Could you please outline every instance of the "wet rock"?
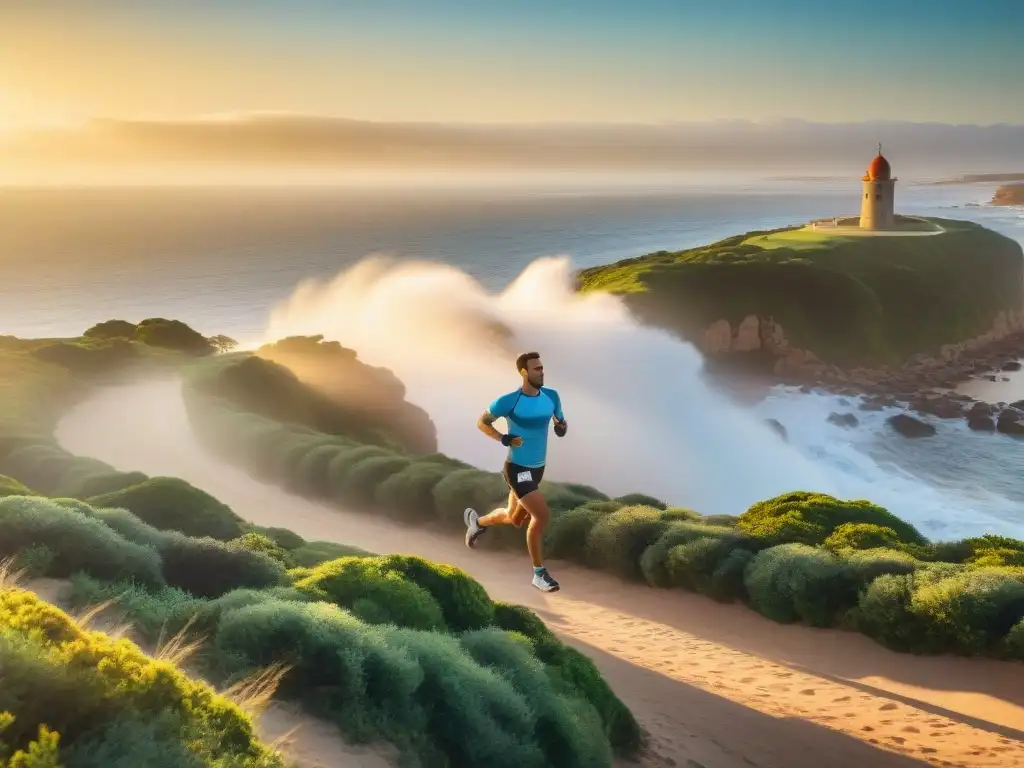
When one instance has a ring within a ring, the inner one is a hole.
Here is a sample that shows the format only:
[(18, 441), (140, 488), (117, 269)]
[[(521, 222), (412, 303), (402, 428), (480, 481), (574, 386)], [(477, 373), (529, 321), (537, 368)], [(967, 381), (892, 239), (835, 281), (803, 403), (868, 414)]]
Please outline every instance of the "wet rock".
[(969, 412), (966, 417), (967, 425), (973, 431), (996, 432), (996, 423), (992, 416), (987, 413), (978, 411), (980, 412)]
[(996, 428), (999, 433), (1018, 436), (1024, 436), (1024, 412), (1009, 406), (1000, 412), (996, 421)]
[(1002, 368), (1003, 371), (1017, 371), (1021, 370), (1022, 366), (1021, 362), (1017, 360), (1011, 360), (1003, 363)]
[(777, 420), (773, 418), (765, 419), (765, 424), (772, 428), (783, 440), (788, 442), (788, 433), (785, 427)]
[(923, 414), (932, 415), (945, 419), (962, 418), (964, 410), (963, 402), (942, 396), (933, 397), (923, 396), (916, 396), (910, 399), (909, 405), (912, 409)]
[(859, 419), (852, 413), (839, 413), (833, 412), (827, 417), (827, 421), (834, 425), (844, 427), (855, 427), (859, 425)]
[(898, 433), (907, 438), (920, 438), (934, 436), (936, 433), (936, 428), (932, 425), (918, 419), (907, 414), (898, 414), (888, 418), (887, 423)]

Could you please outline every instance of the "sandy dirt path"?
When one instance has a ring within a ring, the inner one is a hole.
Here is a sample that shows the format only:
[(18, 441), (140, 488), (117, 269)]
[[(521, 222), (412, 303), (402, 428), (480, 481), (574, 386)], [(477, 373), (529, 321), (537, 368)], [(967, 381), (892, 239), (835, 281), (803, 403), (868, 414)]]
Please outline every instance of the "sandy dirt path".
[(649, 733), (652, 747), (642, 760), (644, 766), (803, 768), (881, 768), (922, 765), (1024, 767), (1024, 665), (973, 659), (921, 657), (893, 653), (856, 634), (774, 624), (742, 606), (718, 604), (700, 596), (623, 583), (603, 574), (553, 561), (549, 564), (564, 588), (550, 597), (531, 588), (526, 554), (466, 549), (460, 536), (401, 527), (380, 516), (342, 512), (289, 494), (211, 457), (192, 437), (176, 381), (107, 388), (69, 413), (60, 423), (56, 437), (67, 450), (101, 459), (123, 470), (179, 476), (213, 494), (255, 523), (288, 527), (304, 537), (350, 543), (376, 552), (416, 554), (460, 567), (479, 580), (493, 597), (532, 607), (566, 641), (589, 655)]

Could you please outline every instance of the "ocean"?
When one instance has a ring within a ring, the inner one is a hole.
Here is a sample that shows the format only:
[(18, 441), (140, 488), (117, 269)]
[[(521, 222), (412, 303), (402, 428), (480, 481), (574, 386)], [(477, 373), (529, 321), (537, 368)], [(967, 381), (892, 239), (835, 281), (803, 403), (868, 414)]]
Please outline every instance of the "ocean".
[[(821, 217), (857, 213), (860, 181), (697, 180), (681, 184), (590, 184), (502, 187), (393, 189), (317, 188), (0, 188), (0, 333), (30, 336), (76, 335), (93, 323), (115, 317), (133, 321), (152, 316), (180, 318), (207, 334), (224, 333), (247, 345), (260, 342), (272, 329), (329, 334), (343, 342), (365, 341), (360, 355), (376, 363), (390, 362), (438, 424), (443, 448), (473, 463), (486, 464), (465, 425), (451, 426), (453, 403), (440, 393), (459, 382), (419, 367), (403, 372), (402, 351), (368, 329), (388, 299), (380, 294), (374, 309), (357, 292), (347, 294), (362, 325), (336, 318), (346, 307), (303, 309), (290, 301), (293, 324), (271, 319), (304, 280), (330, 281), (375, 255), (387, 255), (400, 264), (422, 260), (450, 266), (461, 278), (436, 277), (446, 287), (431, 300), (450, 306), (460, 291), (474, 294), (474, 307), (493, 303), (507, 320), (531, 298), (522, 292), (524, 271), (560, 280), (567, 271), (662, 249), (678, 250), (749, 230), (783, 226)], [(645, 478), (668, 500), (710, 512), (737, 512), (758, 494), (813, 485), (839, 494), (875, 499), (939, 539), (993, 531), (1024, 538), (1024, 441), (971, 433), (960, 425), (944, 424), (935, 438), (911, 442), (894, 435), (883, 425), (886, 414), (857, 413), (863, 425), (846, 431), (824, 422), (832, 410), (846, 410), (833, 398), (778, 390), (741, 417), (714, 393), (692, 393), (699, 386), (699, 355), (668, 348), (664, 339), (630, 345), (639, 330), (622, 320), (602, 331), (614, 346), (595, 335), (604, 317), (534, 306), (533, 316), (564, 324), (565, 334), (524, 325), (524, 334), (548, 333), (554, 346), (564, 345), (567, 360), (581, 347), (597, 355), (628, 354), (645, 390), (638, 397), (667, 406), (679, 395), (704, 404), (720, 417), (688, 432), (684, 418), (660, 438), (663, 452), (702, 470), (686, 474), (687, 482), (664, 483), (643, 469), (660, 463), (638, 462), (633, 489), (646, 491)], [(900, 183), (896, 189), (899, 212), (969, 219), (1024, 241), (1024, 210), (986, 207), (993, 185), (934, 186)], [(790, 433), (784, 466), (754, 473), (753, 444), (773, 452), (755, 425), (768, 415), (778, 418)], [(564, 475), (601, 486), (621, 439), (611, 433), (609, 445), (564, 462)], [(563, 373), (582, 400), (591, 398), (596, 421), (606, 394), (583, 376)], [(638, 409), (652, 435), (666, 417)], [(715, 432), (718, 422), (743, 419), (732, 435)], [(628, 430), (627, 418), (604, 419), (606, 428)], [(665, 366), (677, 356), (678, 376), (669, 381)], [(547, 256), (565, 256), (557, 270), (544, 265)], [(579, 357), (578, 371), (591, 371), (590, 363)], [(606, 440), (598, 432), (586, 430), (592, 441)]]

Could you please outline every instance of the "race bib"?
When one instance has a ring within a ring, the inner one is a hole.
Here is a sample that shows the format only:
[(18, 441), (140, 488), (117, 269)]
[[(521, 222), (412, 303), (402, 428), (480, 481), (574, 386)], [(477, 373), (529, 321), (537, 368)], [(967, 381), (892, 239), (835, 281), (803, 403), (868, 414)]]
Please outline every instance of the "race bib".
[(517, 482), (528, 482), (532, 481), (532, 473), (529, 471), (525, 471), (518, 473), (517, 478)]

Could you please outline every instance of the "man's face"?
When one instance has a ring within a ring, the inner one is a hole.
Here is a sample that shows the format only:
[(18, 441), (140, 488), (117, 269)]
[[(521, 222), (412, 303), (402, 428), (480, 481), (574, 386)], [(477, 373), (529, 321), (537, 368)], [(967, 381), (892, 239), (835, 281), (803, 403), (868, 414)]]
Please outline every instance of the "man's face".
[(544, 382), (544, 368), (540, 359), (527, 360), (527, 380), (530, 385), (534, 387), (541, 387)]

